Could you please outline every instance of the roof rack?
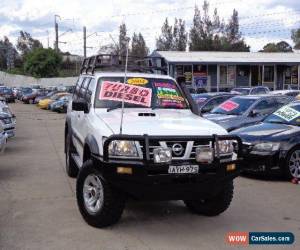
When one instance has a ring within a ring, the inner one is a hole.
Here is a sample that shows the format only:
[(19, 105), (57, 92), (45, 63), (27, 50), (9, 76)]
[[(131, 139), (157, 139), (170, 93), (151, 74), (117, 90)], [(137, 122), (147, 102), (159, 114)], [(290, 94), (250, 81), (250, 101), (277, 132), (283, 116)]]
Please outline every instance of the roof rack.
[[(98, 69), (113, 71), (121, 71), (125, 70), (126, 56), (110, 54), (100, 54), (85, 58), (82, 63), (80, 71), (81, 75), (83, 73), (87, 74), (89, 73), (94, 74), (95, 70)], [(160, 57), (140, 57), (128, 56), (128, 63), (127, 70), (133, 72), (153, 73), (168, 74), (167, 66), (164, 60)], [(157, 66), (157, 59), (159, 59), (161, 66)]]

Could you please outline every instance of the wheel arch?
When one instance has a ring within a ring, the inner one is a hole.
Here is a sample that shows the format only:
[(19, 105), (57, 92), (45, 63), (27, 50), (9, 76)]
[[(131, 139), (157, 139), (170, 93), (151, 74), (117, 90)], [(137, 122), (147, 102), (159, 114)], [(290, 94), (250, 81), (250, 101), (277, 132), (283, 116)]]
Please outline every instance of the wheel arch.
[(86, 138), (85, 141), (84, 145), (83, 158), (83, 162), (91, 158), (91, 154), (99, 155), (99, 149), (98, 144), (94, 136), (89, 134)]

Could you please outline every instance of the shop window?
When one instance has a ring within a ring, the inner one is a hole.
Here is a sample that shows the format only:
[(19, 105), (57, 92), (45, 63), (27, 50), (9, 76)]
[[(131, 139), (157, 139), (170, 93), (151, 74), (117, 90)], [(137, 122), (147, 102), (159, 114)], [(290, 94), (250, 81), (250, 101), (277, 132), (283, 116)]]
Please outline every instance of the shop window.
[(291, 83), (294, 84), (298, 84), (298, 76), (299, 78), (298, 73), (298, 66), (292, 66), (291, 69)]
[(227, 84), (227, 66), (225, 65), (220, 65), (220, 84)]
[(191, 84), (192, 82), (192, 65), (184, 65), (183, 69), (184, 71), (184, 75), (186, 84)]
[(274, 82), (274, 66), (264, 66), (264, 77), (263, 75), (264, 82)]

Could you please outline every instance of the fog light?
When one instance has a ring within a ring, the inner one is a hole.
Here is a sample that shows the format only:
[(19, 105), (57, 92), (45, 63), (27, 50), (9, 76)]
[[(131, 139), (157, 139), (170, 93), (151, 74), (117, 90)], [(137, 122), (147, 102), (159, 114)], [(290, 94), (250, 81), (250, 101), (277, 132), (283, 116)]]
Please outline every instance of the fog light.
[(172, 158), (172, 152), (170, 148), (157, 148), (153, 150), (154, 158), (154, 163), (166, 163), (171, 162)]
[(226, 168), (227, 170), (228, 171), (234, 171), (236, 169), (236, 165), (234, 164), (229, 164), (229, 166), (228, 164)]
[(196, 148), (196, 161), (202, 163), (211, 163), (213, 160), (213, 149), (209, 147), (200, 147)]
[(128, 167), (117, 167), (117, 173), (122, 174), (132, 174), (132, 168)]

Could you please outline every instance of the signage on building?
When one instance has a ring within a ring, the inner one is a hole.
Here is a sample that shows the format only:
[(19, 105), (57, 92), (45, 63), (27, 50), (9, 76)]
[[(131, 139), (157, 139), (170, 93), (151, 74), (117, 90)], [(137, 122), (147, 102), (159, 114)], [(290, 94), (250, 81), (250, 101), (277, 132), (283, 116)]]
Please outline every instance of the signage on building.
[(198, 88), (207, 88), (208, 80), (207, 74), (205, 73), (195, 73), (193, 74), (193, 78), (194, 86), (196, 86)]

